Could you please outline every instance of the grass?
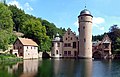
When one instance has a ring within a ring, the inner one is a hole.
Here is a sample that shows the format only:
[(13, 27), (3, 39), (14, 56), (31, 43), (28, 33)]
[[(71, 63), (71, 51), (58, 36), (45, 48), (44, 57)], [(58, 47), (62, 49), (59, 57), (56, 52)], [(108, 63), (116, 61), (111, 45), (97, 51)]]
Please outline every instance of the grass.
[(1, 62), (6, 61), (21, 61), (22, 59), (15, 56), (16, 55), (8, 54), (0, 54), (0, 62), (3, 61)]

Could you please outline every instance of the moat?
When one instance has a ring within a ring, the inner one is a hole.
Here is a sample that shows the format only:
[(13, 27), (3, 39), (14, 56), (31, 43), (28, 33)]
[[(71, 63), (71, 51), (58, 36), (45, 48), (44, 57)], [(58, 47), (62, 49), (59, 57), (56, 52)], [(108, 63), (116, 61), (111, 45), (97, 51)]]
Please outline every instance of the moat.
[(43, 59), (45, 60), (39, 59), (40, 60), (35, 59), (33, 60), (24, 60), (21, 62), (19, 62), (15, 64), (5, 64), (1, 62), (0, 63), (0, 77), (120, 77), (120, 72), (119, 74), (120, 68), (120, 60), (100, 60), (84, 59)]

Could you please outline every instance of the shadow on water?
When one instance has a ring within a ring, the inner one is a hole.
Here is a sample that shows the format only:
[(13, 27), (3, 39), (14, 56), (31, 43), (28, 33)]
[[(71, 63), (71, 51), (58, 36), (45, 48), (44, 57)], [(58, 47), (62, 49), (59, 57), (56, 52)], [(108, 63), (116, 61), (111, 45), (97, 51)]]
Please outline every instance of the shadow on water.
[(0, 63), (0, 77), (119, 77), (120, 75), (119, 70), (120, 72), (120, 60), (100, 60), (84, 59), (47, 59), (41, 60), (35, 59), (33, 60), (23, 60), (23, 62), (19, 62), (16, 64), (7, 64), (7, 65), (3, 63)]

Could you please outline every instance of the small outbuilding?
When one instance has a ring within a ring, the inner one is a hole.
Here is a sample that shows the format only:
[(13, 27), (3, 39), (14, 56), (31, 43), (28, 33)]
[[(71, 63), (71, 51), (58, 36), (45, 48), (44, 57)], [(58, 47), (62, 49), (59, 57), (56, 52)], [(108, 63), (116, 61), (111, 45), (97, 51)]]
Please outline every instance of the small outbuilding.
[[(33, 39), (23, 38), (17, 38), (13, 45), (13, 50), (12, 54), (13, 52), (16, 56), (21, 57), (23, 57), (23, 59), (29, 59), (34, 58), (38, 58), (38, 47), (37, 43), (32, 40)], [(14, 51), (15, 51), (15, 52), (14, 53)], [(16, 51), (17, 51), (17, 52), (16, 53)]]

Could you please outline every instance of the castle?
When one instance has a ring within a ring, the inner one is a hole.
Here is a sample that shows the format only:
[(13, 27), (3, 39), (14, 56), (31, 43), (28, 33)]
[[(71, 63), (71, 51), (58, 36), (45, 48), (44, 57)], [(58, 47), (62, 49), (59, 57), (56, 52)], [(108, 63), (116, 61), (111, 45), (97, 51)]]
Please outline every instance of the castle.
[(66, 32), (62, 37), (61, 39), (58, 33), (55, 38), (52, 41), (52, 46), (51, 57), (59, 58), (61, 57), (66, 58), (64, 57), (76, 58), (74, 57), (81, 58), (110, 58), (111, 56), (111, 41), (109, 37), (107, 36), (109, 35), (105, 35), (102, 41), (98, 41), (92, 42), (92, 20), (93, 16), (91, 14), (89, 10), (85, 9), (81, 11), (79, 16), (78, 17), (79, 29), (78, 27), (79, 35), (80, 36), (76, 36), (76, 34), (74, 32), (73, 33), (69, 27)]

